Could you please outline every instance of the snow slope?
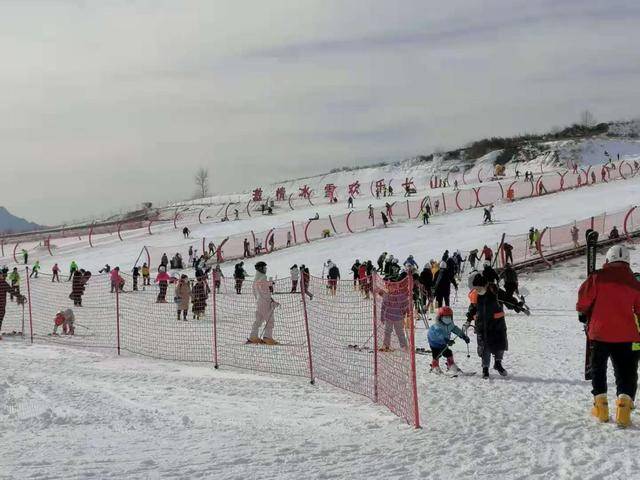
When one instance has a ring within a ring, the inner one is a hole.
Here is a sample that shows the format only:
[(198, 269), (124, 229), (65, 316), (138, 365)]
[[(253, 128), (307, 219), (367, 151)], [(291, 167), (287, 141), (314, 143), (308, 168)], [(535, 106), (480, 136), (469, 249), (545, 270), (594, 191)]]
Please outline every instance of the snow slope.
[[(419, 390), (423, 430), (414, 430), (380, 407), (322, 384), (312, 386), (302, 379), (264, 376), (245, 372), (131, 357), (115, 357), (111, 352), (78, 350), (63, 346), (31, 345), (8, 337), (0, 345), (0, 358), (5, 374), (0, 382), (0, 418), (3, 454), (0, 460), (0, 478), (222, 478), (229, 479), (268, 478), (439, 479), (490, 478), (513, 479), (566, 479), (636, 478), (640, 460), (631, 446), (637, 441), (638, 427), (620, 431), (614, 425), (598, 425), (589, 418), (590, 386), (582, 380), (584, 334), (573, 310), (576, 288), (584, 277), (583, 260), (574, 260), (560, 268), (521, 279), (531, 292), (530, 303), (535, 313), (530, 317), (508, 316), (510, 348), (504, 360), (511, 376), (483, 380), (477, 376), (454, 379), (427, 374), (430, 357), (418, 356)], [(473, 338), (469, 360), (460, 341), (452, 348), (462, 369), (475, 372), (480, 368)], [(454, 308), (460, 324), (467, 303), (461, 294)], [(640, 255), (633, 253), (634, 267), (639, 268)], [(419, 329), (417, 338), (424, 343), (424, 329)], [(633, 421), (640, 426), (640, 415), (633, 413)]]

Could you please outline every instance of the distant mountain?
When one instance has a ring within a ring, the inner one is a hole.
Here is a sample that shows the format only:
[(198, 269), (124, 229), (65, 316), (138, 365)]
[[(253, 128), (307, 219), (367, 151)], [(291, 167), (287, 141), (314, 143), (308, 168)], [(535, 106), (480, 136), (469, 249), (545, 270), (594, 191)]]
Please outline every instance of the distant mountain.
[(0, 234), (16, 233), (45, 228), (35, 223), (30, 222), (22, 218), (14, 216), (4, 207), (0, 206)]

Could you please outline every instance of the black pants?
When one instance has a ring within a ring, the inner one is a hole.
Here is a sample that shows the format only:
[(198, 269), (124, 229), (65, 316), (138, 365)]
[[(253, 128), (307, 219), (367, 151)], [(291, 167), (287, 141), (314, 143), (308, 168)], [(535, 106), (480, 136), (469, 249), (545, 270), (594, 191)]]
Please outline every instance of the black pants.
[(435, 361), (435, 359), (439, 359), (440, 357), (449, 358), (453, 356), (453, 354), (451, 350), (450, 350), (448, 346), (437, 348), (439, 347), (435, 347), (431, 346), (432, 357)]
[(504, 284), (506, 296), (509, 297), (513, 297), (514, 293), (518, 291), (518, 285), (515, 283), (508, 282)]
[(443, 306), (443, 302), (444, 300), (444, 305), (449, 306), (450, 306), (450, 294), (446, 294), (446, 295), (438, 293), (437, 292), (435, 296), (436, 298), (436, 304), (438, 308), (442, 307)]
[(166, 297), (166, 293), (167, 291), (168, 285), (166, 281), (162, 281), (160, 282), (159, 283), (159, 293), (157, 299), (157, 301), (165, 301)]
[(297, 290), (297, 288), (298, 280), (293, 280), (292, 278), (291, 283), (292, 281), (291, 293), (295, 293)]
[(628, 395), (632, 398), (635, 398), (637, 388), (638, 376), (638, 354), (632, 350), (632, 343), (628, 342), (620, 343), (612, 343), (596, 341), (591, 341), (592, 346), (591, 355), (592, 377), (592, 392), (594, 396), (600, 394), (607, 392), (607, 373), (608, 359), (611, 358), (614, 370), (614, 374), (616, 382), (616, 391), (617, 395), (624, 394)]

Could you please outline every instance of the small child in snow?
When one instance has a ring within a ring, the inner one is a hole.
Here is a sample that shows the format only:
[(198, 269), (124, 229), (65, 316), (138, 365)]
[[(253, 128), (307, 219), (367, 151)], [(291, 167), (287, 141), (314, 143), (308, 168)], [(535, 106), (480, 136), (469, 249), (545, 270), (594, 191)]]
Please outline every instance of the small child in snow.
[(63, 334), (68, 335), (74, 335), (75, 330), (74, 327), (75, 317), (72, 309), (69, 308), (63, 311), (58, 311), (54, 319), (54, 323), (53, 336), (58, 335), (57, 330), (59, 326), (62, 326)]
[(469, 337), (458, 327), (453, 323), (453, 313), (450, 307), (445, 306), (438, 309), (434, 324), (428, 329), (428, 340), (433, 358), (431, 365), (431, 371), (439, 374), (443, 373), (438, 363), (441, 356), (446, 358), (447, 370), (453, 373), (459, 373), (461, 371), (454, 361), (453, 354), (449, 347), (454, 342), (450, 339), (452, 333), (459, 337), (468, 344), (470, 341)]

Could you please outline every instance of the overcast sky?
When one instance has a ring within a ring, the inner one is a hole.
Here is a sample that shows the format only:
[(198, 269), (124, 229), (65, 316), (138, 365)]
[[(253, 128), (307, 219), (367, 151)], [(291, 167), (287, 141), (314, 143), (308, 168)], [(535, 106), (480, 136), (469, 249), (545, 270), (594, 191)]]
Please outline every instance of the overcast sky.
[(576, 121), (581, 110), (588, 108), (601, 120), (637, 117), (640, 112), (640, 4), (639, 0), (459, 0), (281, 0), (65, 1), (3, 0), (0, 5), (0, 202), (14, 213), (47, 225), (148, 201), (186, 198), (194, 194), (193, 173), (201, 165), (210, 169), (213, 192), (243, 190), (281, 178), (321, 172), (338, 166), (398, 160), (439, 148), (453, 148), (479, 137), (543, 130)]

